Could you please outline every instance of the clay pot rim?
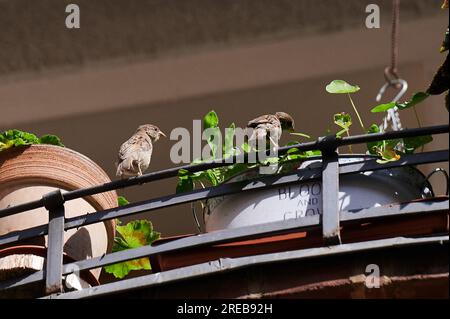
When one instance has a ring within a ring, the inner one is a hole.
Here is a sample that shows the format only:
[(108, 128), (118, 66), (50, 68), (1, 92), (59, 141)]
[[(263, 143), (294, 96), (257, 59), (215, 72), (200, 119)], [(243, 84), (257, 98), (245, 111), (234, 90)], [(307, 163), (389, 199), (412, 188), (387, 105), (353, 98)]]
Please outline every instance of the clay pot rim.
[[(34, 144), (29, 145), (14, 147), (8, 149), (0, 152), (0, 184), (5, 187), (12, 185), (45, 186), (55, 187), (68, 191), (106, 183), (111, 181), (106, 172), (97, 164), (87, 156), (69, 148), (46, 144)], [(117, 194), (114, 190), (89, 196), (83, 197), (96, 211), (106, 210), (117, 207)], [(108, 236), (108, 251), (111, 251), (115, 234), (115, 220), (108, 220), (103, 222)], [(37, 157), (40, 153), (47, 157), (58, 158), (70, 158), (70, 161), (61, 160), (56, 162), (48, 161), (43, 162), (33, 161), (33, 157)], [(21, 170), (28, 170), (28, 172), (21, 176), (16, 173)], [(76, 175), (73, 170), (77, 164), (84, 169), (78, 169)], [(70, 175), (71, 179), (63, 179), (63, 173)], [(32, 170), (37, 167), (41, 170)]]
[[(0, 250), (0, 259), (8, 256), (17, 254), (18, 255), (22, 255), (29, 254), (41, 257), (46, 258), (47, 252), (47, 248), (42, 246), (32, 245), (22, 245), (18, 246), (14, 246), (5, 248)], [(81, 271), (81, 278), (92, 286), (96, 286), (100, 285), (100, 284), (96, 277), (89, 271)], [(63, 263), (65, 264), (77, 261), (65, 253), (63, 253)]]

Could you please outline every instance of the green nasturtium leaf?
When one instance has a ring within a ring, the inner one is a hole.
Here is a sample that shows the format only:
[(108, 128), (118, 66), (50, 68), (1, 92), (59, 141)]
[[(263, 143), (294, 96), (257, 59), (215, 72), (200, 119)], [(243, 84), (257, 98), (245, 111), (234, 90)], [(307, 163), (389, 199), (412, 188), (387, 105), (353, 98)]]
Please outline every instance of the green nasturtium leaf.
[(249, 167), (249, 165), (244, 163), (237, 163), (229, 166), (227, 168), (223, 173), (223, 180), (225, 181), (238, 174), (242, 172), (247, 170)]
[(194, 189), (193, 179), (189, 171), (188, 171), (184, 169), (180, 169), (178, 172), (178, 183), (176, 189), (176, 194), (191, 191)]
[(39, 138), (34, 134), (15, 129), (11, 129), (0, 133), (0, 151), (5, 150), (13, 146), (23, 146), (37, 144), (48, 144), (60, 146), (64, 147), (60, 140), (57, 136), (51, 135), (44, 135)]
[(9, 141), (1, 142), (0, 140), (0, 151), (5, 150), (13, 146), (14, 146), (14, 142), (13, 141)]
[(220, 177), (218, 177), (219, 172), (215, 169), (209, 169), (207, 170), (206, 171), (206, 176), (208, 177), (209, 181), (210, 182), (212, 186), (217, 186), (220, 182)]
[(398, 103), (397, 101), (396, 106), (401, 110), (406, 109), (414, 106), (420, 103), (426, 99), (431, 95), (425, 92), (416, 92), (410, 100), (403, 103)]
[(377, 160), (377, 163), (382, 164), (388, 163), (389, 162), (396, 161), (400, 159), (400, 155), (397, 152), (392, 145), (386, 144), (386, 146), (378, 150), (378, 155), (382, 158)]
[(277, 157), (270, 157), (261, 162), (261, 164), (266, 166), (269, 165), (278, 164), (280, 161), (281, 160)]
[(381, 104), (371, 109), (371, 112), (374, 113), (385, 112), (390, 109), (394, 108), (396, 106), (396, 102), (389, 102), (391, 103)]
[(42, 144), (46, 144), (55, 145), (59, 146), (64, 147), (64, 146), (61, 142), (60, 138), (54, 135), (44, 135), (39, 138), (39, 143)]
[(321, 156), (322, 154), (320, 150), (315, 150), (311, 151), (308, 151), (304, 152), (305, 157), (310, 157)]
[[(369, 154), (376, 155), (378, 154), (377, 151), (378, 148), (382, 147), (382, 141), (376, 141), (374, 142), (369, 142), (367, 143), (367, 147)], [(369, 134), (381, 133), (378, 125), (374, 124), (372, 124), (369, 128), (367, 132)]]
[(237, 155), (237, 151), (234, 147), (234, 142), (233, 144), (234, 139), (235, 129), (235, 125), (233, 122), (226, 130), (225, 135), (224, 144), (223, 155), (224, 153), (224, 158), (231, 156)]
[(404, 143), (405, 152), (408, 153), (412, 153), (417, 149), (433, 141), (433, 137), (430, 135), (424, 135), (426, 136), (421, 136), (406, 138), (403, 139)]
[(219, 121), (218, 115), (217, 115), (215, 111), (212, 110), (205, 115), (203, 119), (203, 126), (204, 130), (205, 130), (209, 129), (213, 131), (211, 133), (208, 137), (207, 142), (212, 152), (213, 158), (216, 158), (220, 140), (219, 135), (220, 137), (220, 131), (218, 127)]
[(335, 80), (326, 86), (326, 91), (329, 93), (335, 94), (339, 94), (354, 93), (360, 90), (360, 87), (356, 85), (352, 85), (342, 80)]
[(118, 199), (118, 206), (124, 206), (129, 204), (129, 201), (123, 196), (118, 196), (117, 201)]
[[(149, 245), (156, 240), (160, 238), (160, 233), (154, 231), (151, 222), (146, 220), (138, 220), (127, 223), (125, 226), (116, 225), (116, 231), (122, 237), (116, 237), (112, 251), (115, 252), (139, 247)], [(104, 267), (105, 271), (112, 274), (117, 278), (124, 278), (131, 270), (151, 270), (150, 260), (146, 257), (144, 258), (137, 259), (110, 265)]]
[(212, 128), (208, 128), (208, 131), (207, 142), (211, 150), (211, 154), (212, 154), (211, 158), (208, 160), (212, 160), (217, 158), (220, 157), (218, 153), (219, 147), (221, 147), (221, 136), (220, 129), (217, 127), (210, 127)]
[(243, 143), (241, 146), (242, 150), (246, 153), (250, 153), (252, 151), (251, 146), (247, 143)]
[(348, 133), (349, 129), (352, 124), (352, 120), (350, 115), (348, 113), (342, 112), (343, 113), (334, 114), (334, 123), (343, 129), (337, 133), (336, 134), (337, 137), (339, 137), (344, 133)]
[[(287, 154), (296, 154), (300, 152), (298, 148), (293, 148), (289, 149), (286, 153)], [(296, 141), (291, 141), (289, 142), (288, 142), (286, 146), (291, 146), (300, 144), (300, 142)]]
[(213, 128), (214, 128), (218, 127), (219, 121), (218, 116), (214, 110), (212, 110), (206, 114), (203, 120), (203, 125), (204, 129)]

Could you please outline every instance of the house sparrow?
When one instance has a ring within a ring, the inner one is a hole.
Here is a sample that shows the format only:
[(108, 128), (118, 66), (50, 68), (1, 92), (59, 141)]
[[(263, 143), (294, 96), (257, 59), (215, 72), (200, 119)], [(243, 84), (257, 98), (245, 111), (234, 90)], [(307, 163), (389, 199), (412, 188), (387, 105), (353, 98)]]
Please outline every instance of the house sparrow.
[(145, 124), (140, 126), (139, 126), (135, 133), (125, 142), (121, 145), (118, 156), (117, 169), (116, 175), (121, 177), (136, 176), (141, 176), (143, 172), (147, 169), (150, 163), (153, 149), (152, 143), (157, 141), (161, 135), (167, 137), (157, 126), (149, 124)]
[(249, 143), (256, 143), (256, 141), (265, 138), (270, 146), (271, 142), (274, 147), (278, 147), (278, 142), (281, 136), (283, 130), (287, 130), (292, 132), (294, 129), (294, 121), (292, 117), (288, 114), (284, 112), (278, 112), (273, 115), (271, 114), (267, 115), (263, 115), (252, 120), (248, 122), (247, 127), (253, 129), (252, 134), (249, 139)]

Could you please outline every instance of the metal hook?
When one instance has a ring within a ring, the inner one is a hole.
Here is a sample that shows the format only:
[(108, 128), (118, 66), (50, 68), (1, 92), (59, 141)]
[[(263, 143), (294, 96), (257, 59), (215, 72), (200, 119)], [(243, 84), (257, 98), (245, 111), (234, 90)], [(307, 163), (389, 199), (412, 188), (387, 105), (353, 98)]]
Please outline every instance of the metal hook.
[(399, 92), (394, 98), (391, 102), (396, 102), (400, 100), (400, 99), (406, 92), (408, 88), (408, 84), (405, 80), (401, 79), (394, 79), (385, 83), (380, 89), (376, 97), (376, 102), (380, 102), (382, 97), (386, 91), (388, 87), (394, 86), (392, 87), (394, 87), (399, 84), (401, 85), (401, 88)]
[[(393, 79), (388, 81), (380, 88), (379, 92), (376, 97), (376, 101), (380, 103), (381, 99), (388, 87), (392, 87), (396, 88), (397, 86), (401, 86), (401, 88), (397, 95), (393, 98), (392, 102), (396, 102), (400, 100), (400, 98), (404, 95), (408, 88), (408, 84), (405, 80), (397, 78), (398, 79)], [(383, 132), (387, 129), (389, 120), (391, 121), (393, 130), (398, 131), (396, 130), (401, 130), (401, 124), (399, 115), (397, 111), (398, 110), (397, 106), (388, 110), (386, 116), (384, 117), (383, 124), (380, 125), (380, 131)]]
[[(446, 188), (445, 195), (449, 196), (449, 176), (445, 169), (441, 168), (436, 168), (430, 173), (426, 176), (424, 183), (428, 183), (429, 185), (429, 180), (434, 174), (438, 173), (442, 173), (446, 181)], [(434, 192), (432, 192), (433, 197), (435, 196)]]
[(191, 204), (191, 208), (193, 216), (193, 218), (197, 227), (198, 233), (201, 233), (201, 228), (196, 212), (195, 206), (195, 202), (192, 202)]

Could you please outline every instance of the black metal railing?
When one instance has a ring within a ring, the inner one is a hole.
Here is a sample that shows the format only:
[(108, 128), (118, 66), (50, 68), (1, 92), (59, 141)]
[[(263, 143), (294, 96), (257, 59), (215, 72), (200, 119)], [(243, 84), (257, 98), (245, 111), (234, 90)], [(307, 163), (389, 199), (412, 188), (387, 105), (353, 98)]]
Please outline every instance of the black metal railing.
[[(119, 262), (197, 247), (256, 238), (266, 235), (276, 235), (321, 226), (325, 243), (329, 245), (337, 245), (341, 243), (340, 232), (340, 223), (344, 221), (374, 219), (403, 214), (415, 214), (448, 210), (448, 200), (432, 204), (412, 203), (408, 207), (398, 206), (387, 208), (370, 208), (361, 210), (358, 214), (338, 211), (339, 175), (397, 167), (442, 162), (448, 162), (448, 150), (403, 155), (400, 160), (383, 164), (376, 163), (376, 158), (353, 163), (340, 164), (337, 149), (343, 146), (392, 139), (397, 139), (427, 135), (448, 134), (449, 125), (434, 126), (391, 132), (337, 138), (333, 136), (322, 137), (313, 142), (298, 144), (278, 149), (281, 155), (293, 148), (303, 151), (318, 150), (322, 152), (322, 167), (314, 169), (305, 169), (281, 175), (270, 175), (251, 180), (229, 183), (179, 194), (174, 194), (134, 203), (128, 205), (71, 218), (65, 218), (64, 202), (100, 193), (155, 181), (177, 176), (180, 168), (193, 172), (229, 165), (231, 160), (220, 159), (207, 163), (177, 167), (123, 180), (119, 180), (87, 188), (62, 193), (58, 190), (45, 195), (41, 199), (0, 210), (0, 218), (44, 207), (49, 211), (49, 220), (48, 224), (10, 233), (0, 236), (0, 246), (32, 238), (48, 235), (48, 245), (45, 269), (23, 277), (0, 282), (0, 290), (13, 288), (45, 280), (46, 294), (62, 292), (62, 277), (74, 272), (97, 268)], [(314, 216), (214, 232), (183, 238), (156, 246), (146, 246), (108, 254), (100, 257), (63, 264), (63, 239), (64, 231), (117, 218), (190, 202), (242, 192), (252, 191), (318, 179), (322, 180), (322, 196), (323, 214)], [(245, 162), (249, 154), (245, 154), (233, 157), (233, 162)]]

